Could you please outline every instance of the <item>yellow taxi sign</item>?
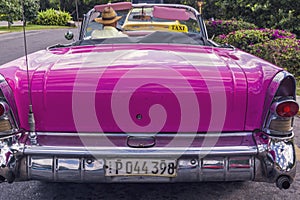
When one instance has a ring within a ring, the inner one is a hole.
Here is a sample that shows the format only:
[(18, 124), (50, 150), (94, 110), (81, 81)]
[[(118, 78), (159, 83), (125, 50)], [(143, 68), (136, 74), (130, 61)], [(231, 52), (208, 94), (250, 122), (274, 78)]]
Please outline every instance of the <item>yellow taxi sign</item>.
[(185, 25), (169, 25), (169, 30), (179, 32), (188, 32), (188, 27)]

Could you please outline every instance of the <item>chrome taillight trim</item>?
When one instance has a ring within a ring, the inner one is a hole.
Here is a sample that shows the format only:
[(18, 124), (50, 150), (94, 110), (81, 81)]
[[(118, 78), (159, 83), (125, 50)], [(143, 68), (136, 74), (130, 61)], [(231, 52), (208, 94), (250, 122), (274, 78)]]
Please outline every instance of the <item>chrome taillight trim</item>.
[[(265, 100), (264, 107), (265, 113), (263, 113), (263, 116), (267, 116), (268, 114), (268, 110), (269, 110), (272, 103), (280, 85), (283, 80), (288, 77), (293, 77), (293, 75), (285, 71), (281, 71), (277, 73), (272, 80), (268, 88)], [(291, 97), (295, 100), (296, 100), (296, 90), (294, 93), (294, 96)]]
[(0, 100), (2, 103), (7, 105), (6, 108), (7, 109), (6, 113), (2, 116), (1, 115), (0, 120), (3, 119), (9, 120), (12, 127), (12, 129), (4, 132), (0, 132), (0, 137), (12, 134), (19, 131), (19, 121), (17, 109), (13, 94), (12, 90), (7, 82), (4, 77), (0, 74)]
[[(278, 102), (274, 102), (271, 107), (269, 111), (268, 116), (263, 129), (264, 132), (270, 135), (279, 136), (285, 136), (293, 134), (293, 120), (291, 120), (291, 127), (289, 128), (290, 129), (285, 131), (273, 130), (271, 127), (271, 125), (272, 121), (277, 120), (284, 120), (282, 121), (289, 119), (293, 119), (293, 117), (289, 117), (289, 118), (278, 116), (278, 114), (276, 112), (276, 108), (278, 104), (285, 102), (285, 100)], [(294, 100), (286, 100), (286, 102), (292, 101), (295, 102)]]
[(287, 131), (280, 131), (272, 130), (270, 127), (272, 120), (286, 120), (287, 118), (282, 117), (278, 116), (276, 112), (276, 108), (280, 103), (287, 102), (291, 101), (297, 103), (296, 100), (296, 89), (295, 92), (294, 90), (292, 95), (286, 96), (276, 96), (276, 95), (280, 89), (281, 84), (284, 80), (288, 78), (292, 78), (294, 80), (294, 84), (296, 84), (295, 80), (293, 77), (293, 75), (288, 72), (284, 71), (279, 71), (275, 76), (271, 82), (268, 89), (265, 100), (264, 108), (265, 112), (264, 111), (263, 116), (265, 116), (265, 119), (263, 123), (262, 129), (266, 134), (277, 136), (284, 137), (292, 135), (293, 127), (293, 117), (291, 117), (292, 120), (291, 129)]

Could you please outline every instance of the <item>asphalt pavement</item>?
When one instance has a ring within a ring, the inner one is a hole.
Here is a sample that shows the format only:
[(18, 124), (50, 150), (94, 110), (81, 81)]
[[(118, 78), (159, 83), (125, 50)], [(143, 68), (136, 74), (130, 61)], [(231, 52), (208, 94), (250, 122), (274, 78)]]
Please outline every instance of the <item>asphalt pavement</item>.
[[(39, 50), (45, 49), (50, 46), (57, 44), (64, 44), (72, 42), (65, 39), (64, 34), (70, 29), (75, 35), (76, 38), (78, 34), (78, 28), (67, 28), (65, 29), (52, 29), (48, 30), (30, 31), (26, 31), (27, 44), (28, 54), (35, 52)], [(23, 32), (14, 32), (12, 33), (8, 33), (0, 34), (0, 65), (16, 59), (25, 55), (24, 46), (24, 41)]]

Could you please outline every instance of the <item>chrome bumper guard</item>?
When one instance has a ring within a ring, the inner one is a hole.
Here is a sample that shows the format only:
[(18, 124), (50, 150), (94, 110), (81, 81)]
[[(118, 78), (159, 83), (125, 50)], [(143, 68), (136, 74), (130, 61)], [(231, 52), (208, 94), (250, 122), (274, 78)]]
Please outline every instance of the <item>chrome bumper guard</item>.
[[(294, 179), (296, 171), (296, 161), (293, 137), (285, 138), (275, 138), (261, 132), (255, 133), (248, 132), (246, 133), (224, 133), (217, 139), (222, 142), (211, 148), (193, 146), (185, 149), (181, 147), (171, 147), (161, 148), (157, 147), (145, 148), (117, 147), (87, 147), (80, 145), (69, 146), (71, 144), (65, 145), (54, 145), (51, 142), (46, 144), (32, 145), (26, 143), (23, 135), (18, 135), (3, 139), (0, 139), (0, 146), (1, 150), (0, 157), (0, 177), (2, 181), (12, 182), (17, 181), (36, 180), (62, 182), (187, 182), (210, 181), (251, 181), (276, 182), (278, 187), (287, 189)], [(135, 176), (105, 176), (105, 171), (107, 167), (105, 163), (105, 158), (157, 158), (162, 159), (173, 158), (177, 158), (177, 175), (173, 177)], [(44, 136), (44, 141), (49, 140), (53, 137), (58, 141), (62, 138), (66, 138), (67, 134), (47, 134), (38, 134), (38, 139)], [(233, 145), (229, 142), (236, 138), (242, 138), (242, 144), (238, 145)], [(196, 139), (200, 140), (205, 136), (197, 136)], [(209, 137), (214, 138), (214, 134), (210, 134)], [(252, 141), (244, 142), (250, 138)]]

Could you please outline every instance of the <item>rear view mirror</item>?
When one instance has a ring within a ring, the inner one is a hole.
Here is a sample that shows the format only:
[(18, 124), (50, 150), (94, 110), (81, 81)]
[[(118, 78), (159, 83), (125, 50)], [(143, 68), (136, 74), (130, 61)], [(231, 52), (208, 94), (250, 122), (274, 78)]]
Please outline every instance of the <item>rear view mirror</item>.
[(75, 37), (74, 36), (73, 32), (69, 31), (65, 33), (65, 37), (67, 40), (71, 40)]

